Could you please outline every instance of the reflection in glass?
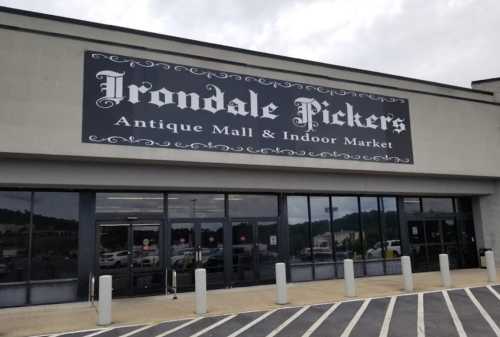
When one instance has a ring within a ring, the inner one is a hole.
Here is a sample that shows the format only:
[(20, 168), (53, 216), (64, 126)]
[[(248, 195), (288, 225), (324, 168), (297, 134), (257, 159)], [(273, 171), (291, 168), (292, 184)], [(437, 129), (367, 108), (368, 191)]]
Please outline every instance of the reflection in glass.
[(380, 199), (381, 201), (382, 227), (384, 241), (384, 257), (386, 260), (386, 274), (397, 274), (401, 273), (401, 262), (399, 258), (401, 255), (401, 248), (400, 231), (397, 207), (397, 201), (396, 197), (384, 197)]
[(364, 253), (366, 261), (366, 271), (368, 276), (379, 275), (383, 275), (384, 269), (382, 258), (384, 249), (380, 230), (380, 220), (378, 208), (378, 197), (360, 197), (361, 213), (362, 234), (366, 251)]
[(440, 243), (441, 241), (440, 221), (438, 220), (427, 220), (425, 224), (426, 237), (427, 243)]
[(9, 192), (0, 192), (0, 283), (22, 281), (26, 280), (27, 274), (28, 242), (31, 202), (31, 192)]
[(410, 214), (417, 213), (421, 212), (420, 203), (420, 198), (414, 197), (405, 197), (404, 199), (403, 197), (403, 202), (404, 212)]
[(453, 211), (453, 199), (451, 198), (422, 198), (422, 202), (423, 212), (431, 212), (452, 213)]
[(243, 221), (244, 222), (233, 222), (232, 224), (233, 258), (233, 281), (240, 284), (251, 283), (255, 281), (254, 269), (253, 252), (254, 237), (253, 232), (253, 226), (251, 223)]
[(315, 262), (324, 261), (333, 261), (332, 236), (330, 228), (330, 212), (329, 197), (314, 197), (310, 197), (312, 239), (314, 260)]
[(279, 252), (278, 247), (277, 224), (275, 221), (259, 221), (256, 223), (257, 231), (256, 259), (259, 281), (273, 281), (275, 278), (275, 263), (278, 262)]
[(195, 246), (194, 223), (171, 223), (171, 249), (170, 258), (171, 268), (177, 272), (177, 282), (179, 288), (191, 288), (194, 284), (193, 272), (195, 265), (194, 244)]
[(168, 194), (168, 214), (169, 218), (205, 218), (210, 217), (214, 218), (219, 217), (224, 217), (224, 206), (225, 202), (223, 194), (192, 194), (182, 193), (180, 194)]
[(199, 263), (198, 266), (206, 269), (207, 277), (207, 286), (210, 287), (219, 284), (224, 284), (224, 266), (223, 231), (223, 223), (219, 222), (200, 222), (201, 238), (201, 251), (202, 259)]
[(100, 233), (98, 240), (99, 240), (99, 265), (100, 269), (111, 269), (115, 270), (120, 269), (127, 269), (129, 264), (129, 252), (128, 248), (129, 226), (128, 224), (116, 224), (111, 225), (99, 225)]
[(358, 200), (357, 197), (336, 197), (332, 197), (332, 203), (333, 223), (336, 252), (336, 260), (340, 262), (348, 258), (353, 258), (358, 260), (362, 259), (362, 250), (360, 233), (359, 220)]
[(442, 221), (443, 238), (444, 242), (452, 243), (456, 244), (457, 242), (457, 227), (454, 219), (446, 219)]
[(77, 277), (77, 272), (79, 197), (78, 193), (56, 192), (34, 192), (34, 202), (32, 264), (31, 276), (33, 280), (40, 280)]
[(240, 194), (231, 194), (228, 196), (229, 208), (229, 216), (234, 218), (239, 217), (278, 217), (278, 197), (275, 195), (262, 195)]
[(140, 225), (133, 225), (132, 229), (133, 231), (133, 247), (132, 264), (133, 268), (156, 268), (160, 266), (159, 236), (160, 230), (159, 225), (150, 225), (142, 224)]
[(96, 213), (163, 213), (163, 194), (157, 193), (96, 193)]
[(306, 196), (287, 196), (287, 206), (289, 230), (290, 252), (290, 263), (305, 262), (311, 262), (311, 252), (309, 238), (309, 226), (308, 205)]

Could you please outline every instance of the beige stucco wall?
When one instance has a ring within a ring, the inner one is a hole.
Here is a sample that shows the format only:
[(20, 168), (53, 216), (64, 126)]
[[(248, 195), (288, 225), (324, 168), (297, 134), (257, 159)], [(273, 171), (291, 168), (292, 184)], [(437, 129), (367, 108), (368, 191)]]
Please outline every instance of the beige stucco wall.
[[(365, 172), (413, 175), (433, 175), (483, 177), (500, 177), (500, 106), (491, 104), (411, 92), (403, 89), (423, 90), (440, 94), (493, 102), (493, 98), (489, 95), (451, 88), (435, 87), (431, 85), (298, 63), (231, 51), (95, 28), (4, 13), (0, 13), (1, 24), (125, 43), (178, 52), (190, 53), (252, 64), (326, 75), (348, 79), (402, 87), (398, 90), (290, 74), (285, 71), (268, 71), (249, 66), (245, 67), (139, 50), (92, 42), (0, 28), (0, 64), (2, 71), (0, 86), (0, 156), (48, 157), (75, 159), (124, 160), (128, 162), (154, 161), (162, 163), (203, 165), (247, 168), (252, 167), (263, 167), (276, 169), (291, 168), (311, 171), (318, 170), (330, 172)], [(409, 165), (242, 154), (219, 153), (151, 148), (87, 144), (81, 142), (83, 59), (85, 50), (92, 50), (255, 75), (400, 97), (409, 98), (414, 158), (415, 164)]]

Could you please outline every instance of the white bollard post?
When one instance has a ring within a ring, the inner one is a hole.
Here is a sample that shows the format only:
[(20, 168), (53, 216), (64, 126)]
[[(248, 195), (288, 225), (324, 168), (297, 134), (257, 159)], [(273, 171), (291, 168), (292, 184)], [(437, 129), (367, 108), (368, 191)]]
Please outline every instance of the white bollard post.
[(440, 271), (441, 271), (442, 286), (445, 287), (450, 287), (451, 285), (451, 279), (449, 267), (449, 263), (448, 254), (439, 254)]
[(356, 289), (354, 273), (354, 269), (353, 260), (351, 259), (344, 259), (344, 281), (345, 295), (348, 297), (355, 297), (356, 295)]
[(111, 324), (112, 320), (112, 275), (103, 275), (99, 277), (99, 289), (98, 312), (98, 320), (97, 325), (103, 326)]
[(195, 271), (195, 292), (196, 310), (196, 314), (202, 315), (207, 313), (207, 300), (206, 277), (206, 270), (202, 268), (197, 268)]
[(276, 288), (276, 303), (280, 305), (283, 305), (288, 303), (287, 298), (287, 288), (286, 271), (286, 267), (285, 263), (276, 263), (275, 266)]
[(488, 279), (489, 282), (496, 282), (497, 279), (496, 274), (496, 269), (494, 257), (494, 252), (490, 250), (485, 252), (486, 266), (487, 267)]
[(411, 258), (408, 256), (401, 256), (402, 275), (403, 279), (403, 289), (406, 291), (413, 291), (414, 287), (413, 283), (413, 279), (411, 263)]

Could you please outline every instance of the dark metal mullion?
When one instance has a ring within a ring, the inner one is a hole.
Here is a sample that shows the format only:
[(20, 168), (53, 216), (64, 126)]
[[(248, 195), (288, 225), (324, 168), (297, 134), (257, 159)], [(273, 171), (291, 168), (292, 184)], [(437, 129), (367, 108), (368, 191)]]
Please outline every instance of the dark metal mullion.
[(384, 196), (379, 196), (381, 197), (377, 197), (378, 213), (379, 238), (380, 239), (381, 247), (381, 251), (382, 255), (381, 255), (383, 266), (383, 270), (384, 276), (387, 272), (386, 267), (385, 237), (384, 232), (386, 220), (385, 217), (385, 213)]
[(310, 199), (310, 195), (306, 195), (307, 201), (308, 221), (308, 241), (310, 249), (311, 266), (312, 270), (312, 277), (314, 281), (315, 279), (315, 262), (313, 250), (312, 234), (311, 215)]
[[(365, 251), (366, 253), (365, 242), (365, 236), (363, 232), (364, 227), (363, 225), (362, 216), (361, 197), (357, 195), (358, 207), (358, 228), (360, 236), (361, 242), (362, 258), (362, 262), (361, 262), (363, 266), (364, 275), (365, 277), (367, 273), (366, 262), (366, 256)], [(357, 263), (354, 263), (354, 267), (355, 265)], [(355, 268), (354, 272), (357, 269)]]
[(232, 254), (233, 250), (232, 243), (233, 245), (232, 230), (232, 222), (229, 216), (229, 197), (228, 193), (224, 193), (224, 208), (223, 231), (223, 239), (224, 277), (224, 287), (232, 287), (232, 272), (234, 267), (233, 264)]
[(30, 218), (29, 222), (28, 243), (28, 260), (27, 271), (26, 282), (27, 280), (26, 303), (31, 305), (31, 287), (32, 269), (32, 265), (33, 233), (33, 226), (34, 218), (33, 214), (34, 210), (34, 192), (30, 192)]
[(330, 229), (330, 233), (332, 245), (332, 258), (334, 269), (334, 278), (337, 278), (338, 272), (337, 274), (336, 247), (335, 235), (334, 232), (333, 215), (332, 196), (328, 196), (329, 202), (329, 209)]

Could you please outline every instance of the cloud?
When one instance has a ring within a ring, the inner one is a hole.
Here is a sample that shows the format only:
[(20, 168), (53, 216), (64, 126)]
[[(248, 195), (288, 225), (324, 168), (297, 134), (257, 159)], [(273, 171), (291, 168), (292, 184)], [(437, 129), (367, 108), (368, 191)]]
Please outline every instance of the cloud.
[(81, 0), (66, 1), (60, 0), (31, 1), (27, 0), (0, 0), (1, 5), (82, 19), (250, 49), (301, 58), (464, 86), (469, 86), (472, 80), (500, 76), (500, 62), (496, 61), (500, 50), (497, 34), (497, 17), (500, 12), (500, 0), (442, 0), (436, 1), (404, 0), (286, 0), (282, 1), (262, 0), (247, 1), (223, 0), (165, 0), (102, 0), (93, 2)]

